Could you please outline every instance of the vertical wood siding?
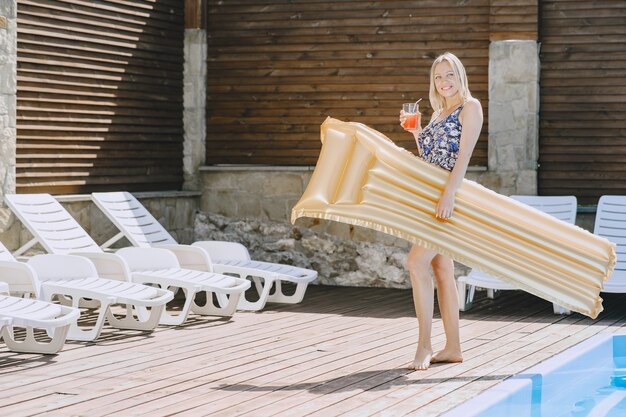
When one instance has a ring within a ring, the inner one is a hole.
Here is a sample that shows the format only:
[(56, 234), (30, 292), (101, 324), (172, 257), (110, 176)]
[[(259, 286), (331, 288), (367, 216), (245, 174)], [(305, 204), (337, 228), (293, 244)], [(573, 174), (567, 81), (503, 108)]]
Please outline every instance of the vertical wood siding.
[(601, 194), (626, 194), (626, 1), (608, 1), (574, 0), (568, 1), (542, 1), (541, 96), (539, 190), (544, 195), (576, 195), (582, 204), (596, 204)]
[[(432, 112), (428, 105), (429, 70), (433, 59), (447, 50), (459, 56), (466, 66), (473, 95), (481, 100), (487, 116), (490, 0), (359, 1), (355, 0), (234, 0), (224, 1), (210, 0), (208, 24), (207, 164), (245, 164), (314, 165), (320, 152), (319, 127), (327, 116), (364, 123), (386, 134), (399, 145), (416, 152), (414, 139), (398, 126), (398, 114), (402, 103), (424, 98), (421, 107), (425, 122), (429, 121)], [(487, 117), (472, 164), (487, 165)]]
[(18, 0), (17, 169), (17, 190), (22, 193), (31, 192), (71, 193), (119, 189), (132, 191), (180, 189), (182, 181), (182, 84), (184, 28), (183, 23), (183, 2), (178, 0)]

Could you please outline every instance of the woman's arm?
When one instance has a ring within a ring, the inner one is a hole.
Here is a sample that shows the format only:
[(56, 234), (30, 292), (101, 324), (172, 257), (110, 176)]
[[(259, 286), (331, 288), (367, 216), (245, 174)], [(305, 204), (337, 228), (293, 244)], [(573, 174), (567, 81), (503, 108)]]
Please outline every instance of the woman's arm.
[(459, 117), (462, 127), (459, 152), (457, 160), (442, 194), (436, 208), (436, 217), (446, 219), (452, 215), (454, 208), (454, 197), (457, 190), (465, 176), (473, 151), (479, 137), (483, 122), (483, 116), (481, 104), (478, 100), (472, 99), (466, 103)]

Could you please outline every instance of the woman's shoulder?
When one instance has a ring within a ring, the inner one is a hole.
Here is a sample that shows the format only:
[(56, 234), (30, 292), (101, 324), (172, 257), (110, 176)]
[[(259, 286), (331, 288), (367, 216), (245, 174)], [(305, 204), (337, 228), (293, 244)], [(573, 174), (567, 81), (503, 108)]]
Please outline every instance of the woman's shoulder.
[(479, 100), (473, 97), (471, 97), (464, 103), (463, 108), (463, 110), (469, 109), (470, 110), (475, 111), (483, 108)]
[(482, 106), (479, 100), (471, 96), (464, 104), (460, 114), (461, 118), (465, 115), (482, 115)]

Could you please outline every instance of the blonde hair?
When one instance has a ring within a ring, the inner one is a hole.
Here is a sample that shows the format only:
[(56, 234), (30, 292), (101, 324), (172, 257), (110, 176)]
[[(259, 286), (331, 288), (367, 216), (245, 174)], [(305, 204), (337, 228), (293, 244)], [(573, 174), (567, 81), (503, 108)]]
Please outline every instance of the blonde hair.
[(439, 111), (443, 110), (445, 103), (445, 99), (437, 90), (435, 86), (434, 77), (435, 67), (443, 61), (447, 61), (450, 65), (454, 74), (455, 79), (458, 84), (458, 89), (463, 102), (465, 102), (472, 97), (468, 85), (467, 75), (464, 67), (460, 60), (453, 54), (449, 52), (447, 52), (437, 57), (433, 62), (430, 73), (430, 82), (429, 97), (430, 103), (434, 111)]

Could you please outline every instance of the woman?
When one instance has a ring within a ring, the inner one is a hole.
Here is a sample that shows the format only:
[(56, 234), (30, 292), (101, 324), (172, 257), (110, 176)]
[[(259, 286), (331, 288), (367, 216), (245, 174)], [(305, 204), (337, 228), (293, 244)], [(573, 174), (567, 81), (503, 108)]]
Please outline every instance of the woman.
[[(483, 119), (481, 103), (470, 95), (465, 69), (459, 59), (451, 53), (445, 53), (434, 60), (431, 69), (429, 99), (434, 112), (429, 124), (422, 130), (419, 118), (415, 129), (405, 129), (415, 136), (420, 158), (451, 172), (446, 185), (438, 201), (434, 215), (441, 221), (446, 221), (453, 215), (455, 194), (465, 175), (474, 148), (481, 130)], [(442, 362), (459, 362), (463, 361), (459, 333), (459, 314), (457, 293), (454, 276), (453, 260), (413, 244), (408, 257), (408, 265), (413, 291), (413, 297), (419, 328), (419, 334), (417, 350), (414, 360), (408, 368), (418, 370), (427, 370), (431, 363)], [(433, 280), (428, 272), (431, 266), (437, 285), (437, 296), (446, 336), (446, 343), (443, 350), (433, 354), (431, 339), (434, 297)], [(400, 121), (405, 120), (401, 111)]]

